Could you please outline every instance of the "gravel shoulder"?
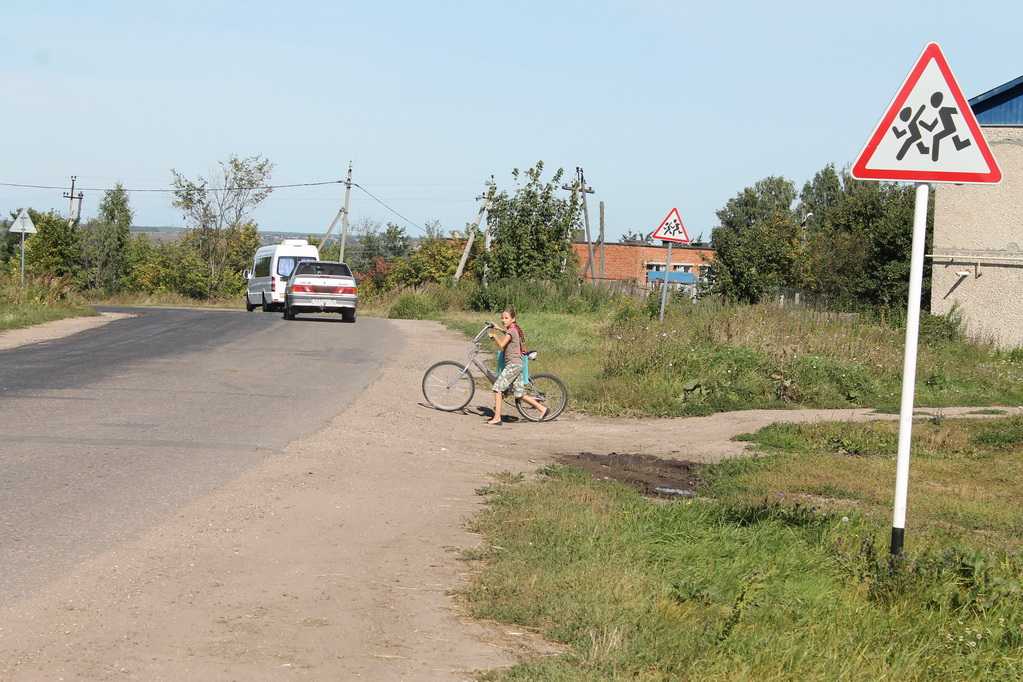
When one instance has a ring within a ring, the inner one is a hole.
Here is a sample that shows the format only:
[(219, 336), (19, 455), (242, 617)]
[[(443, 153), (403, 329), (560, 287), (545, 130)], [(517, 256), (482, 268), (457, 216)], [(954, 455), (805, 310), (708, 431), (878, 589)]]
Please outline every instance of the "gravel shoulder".
[(101, 326), (113, 321), (132, 316), (126, 313), (105, 312), (95, 316), (67, 318), (19, 329), (0, 331), (0, 350), (6, 350), (25, 345), (58, 339)]
[(474, 491), (495, 471), (530, 471), (564, 453), (629, 451), (705, 462), (741, 454), (747, 444), (730, 441), (736, 435), (778, 421), (896, 418), (863, 410), (759, 411), (670, 420), (613, 420), (567, 414), (552, 424), (507, 423), (499, 428), (482, 425), (490, 392), (479, 390), (468, 413), (441, 413), (422, 405), (421, 374), (435, 360), (464, 357), (465, 338), (431, 322), (395, 321), (408, 340), (375, 382), (323, 430), (293, 443), (280, 455), (180, 510), (174, 518), (138, 538), (78, 565), (72, 572), (21, 601), (0, 607), (0, 680), (181, 680), (293, 679), (468, 680), (474, 671), (511, 664), (518, 650), (534, 650), (523, 633), (467, 619), (454, 595), (471, 569), (458, 558), (460, 550), (480, 542), (463, 524), (482, 504)]

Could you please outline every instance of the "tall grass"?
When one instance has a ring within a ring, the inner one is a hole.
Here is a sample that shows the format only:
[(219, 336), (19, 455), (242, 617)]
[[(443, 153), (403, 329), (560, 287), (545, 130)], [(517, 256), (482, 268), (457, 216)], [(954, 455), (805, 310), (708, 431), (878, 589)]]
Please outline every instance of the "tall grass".
[[(899, 400), (903, 354), (904, 322), (901, 315), (883, 312), (840, 313), (770, 305), (731, 305), (712, 300), (677, 300), (669, 306), (664, 324), (656, 321), (658, 298), (639, 301), (588, 284), (495, 282), (486, 289), (467, 281), (457, 286), (435, 285), (376, 297), (367, 304), (392, 318), (439, 319), (470, 334), (508, 304), (515, 307), (533, 348), (540, 349), (544, 368), (568, 379), (574, 406), (597, 414), (675, 416), (754, 408), (814, 407), (821, 408), (860, 407), (895, 410)], [(924, 316), (921, 323), (917, 378), (917, 403), (928, 406), (1011, 404), (1023, 403), (1023, 352), (1001, 352), (993, 344), (966, 340), (957, 311), (945, 316)]]
[(0, 275), (0, 330), (20, 328), (73, 316), (96, 315), (95, 311), (86, 305), (78, 295), (71, 283), (64, 279), (51, 277), (37, 278), (28, 278), (24, 285), (20, 285), (20, 279), (14, 276)]
[[(605, 412), (668, 415), (697, 414), (734, 409), (795, 406), (820, 407), (868, 406), (887, 410), (897, 405), (901, 380), (904, 331), (898, 321), (868, 314), (850, 315), (781, 308), (771, 305), (741, 306), (704, 302), (675, 306), (662, 325), (637, 312), (618, 315), (601, 340), (604, 359), (600, 394), (589, 399), (606, 407)], [(1023, 397), (1023, 365), (1014, 354), (1001, 352), (989, 344), (971, 342), (961, 337), (959, 320), (953, 317), (929, 317), (922, 328), (918, 365), (917, 401), (922, 405), (938, 406), (951, 405), (1017, 404)]]

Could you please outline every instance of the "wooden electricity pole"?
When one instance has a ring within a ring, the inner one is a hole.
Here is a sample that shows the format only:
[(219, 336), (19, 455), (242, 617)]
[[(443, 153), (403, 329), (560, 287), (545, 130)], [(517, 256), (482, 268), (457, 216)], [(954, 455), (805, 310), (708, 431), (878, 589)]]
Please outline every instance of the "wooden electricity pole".
[[(461, 278), (479, 227), (485, 214), (489, 209), (491, 200), (495, 190), (495, 184), (492, 177), (483, 195), (477, 198), (481, 203), (475, 220), (467, 227), (466, 236), (466, 243), (453, 279), (456, 284)], [(488, 224), (485, 239), (485, 247), (489, 251), (489, 222)]]
[(342, 221), (342, 229), (339, 256), (339, 262), (344, 262), (346, 244), (350, 223), (349, 219), (350, 211), (350, 204), (352, 181), (352, 164), (350, 160), (345, 183), (346, 188)]
[(586, 185), (583, 169), (577, 166), (576, 171), (577, 176), (576, 182), (571, 185), (566, 184), (561, 188), (574, 192), (579, 192), (581, 196), (588, 255), (588, 261), (584, 270), (589, 269), (590, 273), (590, 280), (594, 279), (595, 256), (591, 234), (586, 195), (595, 193), (593, 188)]
[[(80, 190), (76, 196), (75, 192), (75, 188), (77, 177), (73, 175), (71, 178), (71, 185), (70, 192), (66, 192), (62, 195), (69, 200), (68, 226), (80, 219), (82, 203), (84, 196)], [(75, 205), (76, 198), (78, 201), (78, 207), (76, 212)]]

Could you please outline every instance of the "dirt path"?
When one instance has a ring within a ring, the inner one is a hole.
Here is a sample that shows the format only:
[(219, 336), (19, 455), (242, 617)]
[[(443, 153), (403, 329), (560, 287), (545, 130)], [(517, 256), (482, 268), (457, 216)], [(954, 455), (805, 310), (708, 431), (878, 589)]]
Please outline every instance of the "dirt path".
[[(514, 423), (485, 428), (482, 415), (439, 413), (422, 405), (419, 384), (424, 368), (438, 358), (462, 356), (466, 341), (434, 323), (398, 322), (398, 328), (415, 338), (362, 397), (319, 433), (290, 445), (286, 453), (178, 512), (176, 519), (88, 562), (27, 600), (0, 607), (0, 680), (200, 680), (278, 679), (467, 680), (475, 670), (511, 664), (522, 636), (511, 629), (474, 623), (463, 617), (450, 591), (462, 584), (466, 567), (458, 559), (458, 550), (479, 542), (462, 524), (481, 504), (474, 492), (495, 470), (531, 470), (562, 452), (644, 452), (706, 462), (741, 453), (744, 445), (728, 439), (772, 422), (879, 418), (865, 410), (731, 413), (685, 420), (611, 420), (568, 415), (549, 425)], [(473, 403), (484, 406), (490, 395), (480, 391)]]
[(64, 337), (103, 325), (116, 320), (131, 316), (131, 314), (107, 312), (95, 316), (75, 317), (58, 320), (19, 329), (0, 331), (0, 350), (6, 350), (20, 346)]

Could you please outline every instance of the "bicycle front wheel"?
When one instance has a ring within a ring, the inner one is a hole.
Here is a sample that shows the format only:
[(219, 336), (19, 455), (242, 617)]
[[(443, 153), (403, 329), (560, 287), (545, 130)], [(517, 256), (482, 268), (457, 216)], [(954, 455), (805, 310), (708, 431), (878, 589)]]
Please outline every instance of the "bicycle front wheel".
[[(529, 397), (548, 408), (542, 419), (542, 421), (550, 421), (555, 419), (564, 411), (568, 401), (568, 392), (564, 383), (553, 374), (531, 374), (529, 383), (525, 386), (525, 396)], [(541, 420), (541, 410), (527, 403), (525, 399), (517, 399), (516, 407), (521, 415), (527, 420), (537, 422)]]
[(423, 396), (430, 405), (439, 410), (446, 411), (458, 411), (464, 408), (471, 400), (475, 391), (475, 382), (468, 368), (458, 363), (451, 361), (443, 361), (435, 364), (426, 371), (422, 380), (422, 386)]

